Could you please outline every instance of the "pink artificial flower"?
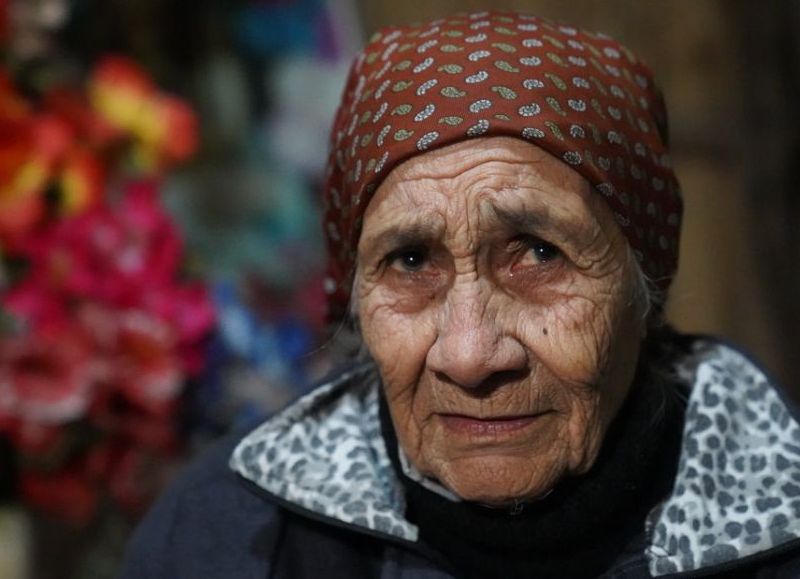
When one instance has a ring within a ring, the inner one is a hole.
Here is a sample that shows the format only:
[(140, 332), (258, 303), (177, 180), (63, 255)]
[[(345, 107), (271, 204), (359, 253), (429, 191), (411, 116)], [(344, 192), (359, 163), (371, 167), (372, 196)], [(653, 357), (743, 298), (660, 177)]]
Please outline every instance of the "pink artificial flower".
[(35, 328), (41, 332), (48, 332), (52, 329), (62, 328), (70, 323), (68, 311), (62, 297), (44, 287), (29, 277), (12, 288), (0, 297), (0, 307), (12, 315), (21, 326)]
[(36, 282), (79, 299), (93, 300), (111, 306), (125, 308), (136, 307), (145, 291), (151, 288), (172, 284), (182, 257), (182, 241), (177, 229), (158, 201), (155, 185), (151, 183), (137, 183), (129, 187), (120, 203), (114, 206), (101, 205), (71, 218), (63, 219), (30, 246), (28, 252), (32, 262), (32, 275)]
[(176, 334), (184, 371), (190, 375), (197, 375), (202, 369), (204, 354), (202, 350), (203, 341), (215, 324), (215, 311), (206, 287), (200, 283), (184, 283), (186, 284), (155, 288), (143, 295), (142, 304), (145, 309), (168, 322)]

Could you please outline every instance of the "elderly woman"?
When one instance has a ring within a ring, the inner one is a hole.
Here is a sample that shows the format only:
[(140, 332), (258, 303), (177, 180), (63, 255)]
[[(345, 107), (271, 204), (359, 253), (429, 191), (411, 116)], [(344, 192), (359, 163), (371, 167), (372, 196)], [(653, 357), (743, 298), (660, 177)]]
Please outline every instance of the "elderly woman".
[(334, 125), (327, 183), (325, 227), (332, 259), (328, 288), (333, 312), (358, 332), (363, 343), (354, 361), (327, 383), (251, 433), (212, 452), (166, 494), (136, 534), (129, 553), (125, 577), (469, 577), (764, 577), (800, 577), (800, 429), (776, 390), (744, 355), (714, 340), (679, 336), (661, 323), (662, 302), (676, 268), (681, 209), (679, 189), (667, 155), (665, 109), (647, 68), (613, 39), (532, 17), (493, 11), (380, 31), (355, 60)]

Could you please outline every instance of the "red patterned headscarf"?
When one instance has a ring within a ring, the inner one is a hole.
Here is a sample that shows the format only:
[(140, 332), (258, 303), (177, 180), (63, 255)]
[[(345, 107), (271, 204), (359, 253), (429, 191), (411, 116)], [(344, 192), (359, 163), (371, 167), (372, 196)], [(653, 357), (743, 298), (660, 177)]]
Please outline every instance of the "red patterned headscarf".
[(668, 157), (665, 106), (649, 69), (624, 47), (604, 34), (587, 32), (535, 17), (495, 11), (463, 15), (410, 26), (386, 28), (376, 33), (354, 61), (333, 126), (325, 190), (324, 228), (331, 260), (326, 284), (332, 320), (342, 317), (349, 299), (363, 214), (375, 190), (392, 169), (405, 160), (431, 150), (479, 136), (512, 136), (531, 142), (569, 165), (590, 182), (609, 205), (645, 274), (665, 291), (676, 271), (682, 207), (679, 187)]

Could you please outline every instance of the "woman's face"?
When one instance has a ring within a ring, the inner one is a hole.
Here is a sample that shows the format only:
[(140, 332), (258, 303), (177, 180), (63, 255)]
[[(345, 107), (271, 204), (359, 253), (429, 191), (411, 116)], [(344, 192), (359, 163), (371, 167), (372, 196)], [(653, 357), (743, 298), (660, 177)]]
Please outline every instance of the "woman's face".
[(565, 476), (583, 473), (593, 465), (605, 432), (630, 387), (644, 330), (643, 311), (628, 247), (604, 201), (577, 172), (537, 147), (517, 139), (498, 137), (465, 142), (418, 156), (395, 168), (376, 192), (366, 211), (358, 248), (357, 309), (365, 343), (379, 367), (399, 442), (414, 466), (465, 499), (496, 505), (544, 494)]

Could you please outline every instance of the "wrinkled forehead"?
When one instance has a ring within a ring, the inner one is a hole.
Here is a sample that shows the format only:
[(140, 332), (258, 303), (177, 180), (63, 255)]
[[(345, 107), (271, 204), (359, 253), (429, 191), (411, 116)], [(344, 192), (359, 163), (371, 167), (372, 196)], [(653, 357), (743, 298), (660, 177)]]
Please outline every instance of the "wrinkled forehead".
[(602, 222), (615, 227), (614, 221), (605, 205), (595, 197), (587, 180), (560, 160), (532, 144), (508, 137), (493, 137), (456, 144), (412, 158), (394, 169), (380, 187), (367, 207), (359, 245), (362, 249), (390, 238), (395, 245), (449, 237), (461, 232), (472, 236), (511, 232), (535, 233), (560, 242), (578, 236)]

